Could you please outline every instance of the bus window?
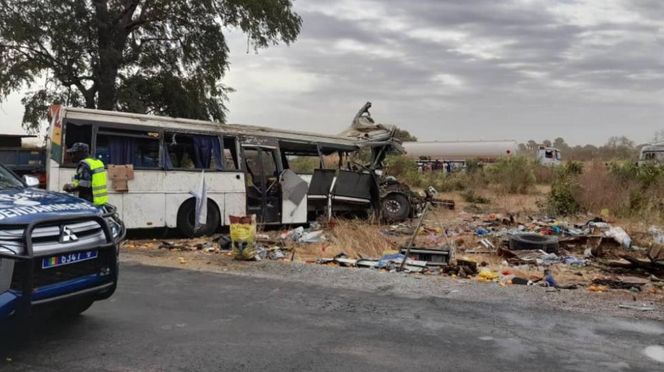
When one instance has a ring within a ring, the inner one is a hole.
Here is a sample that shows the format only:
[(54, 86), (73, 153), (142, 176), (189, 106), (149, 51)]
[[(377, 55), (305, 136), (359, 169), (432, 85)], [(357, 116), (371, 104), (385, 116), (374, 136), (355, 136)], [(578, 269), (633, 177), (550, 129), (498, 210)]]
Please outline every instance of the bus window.
[(218, 136), (212, 136), (198, 135), (179, 133), (166, 133), (164, 138), (165, 150), (167, 151), (166, 168), (171, 169), (198, 170), (202, 169), (209, 170), (219, 170), (224, 169), (223, 160), (221, 157), (221, 148)]
[(223, 145), (224, 152), (223, 156), (224, 168), (226, 170), (239, 170), (236, 139), (235, 137), (228, 137), (224, 136), (223, 141), (224, 147)]
[(77, 166), (71, 160), (71, 155), (66, 152), (66, 150), (70, 149), (74, 144), (79, 142), (84, 143), (90, 146), (91, 145), (92, 131), (92, 125), (79, 125), (71, 123), (66, 123), (65, 132), (65, 136), (64, 140), (65, 146), (63, 153), (63, 166)]
[(120, 131), (100, 128), (97, 137), (95, 156), (106, 164), (122, 165), (131, 164), (138, 169), (155, 169), (159, 168), (159, 133), (151, 132)]
[(285, 168), (293, 170), (296, 174), (313, 174), (315, 169), (320, 168), (320, 156), (293, 155), (289, 154), (283, 153), (283, 157), (282, 162)]

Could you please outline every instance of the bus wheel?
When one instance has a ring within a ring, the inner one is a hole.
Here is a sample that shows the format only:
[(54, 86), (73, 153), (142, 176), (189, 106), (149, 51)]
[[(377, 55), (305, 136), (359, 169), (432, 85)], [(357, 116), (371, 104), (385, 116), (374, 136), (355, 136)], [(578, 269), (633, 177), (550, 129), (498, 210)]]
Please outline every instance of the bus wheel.
[(177, 230), (183, 235), (187, 237), (198, 237), (214, 233), (220, 225), (220, 213), (217, 207), (213, 201), (208, 200), (207, 211), (207, 217), (206, 224), (202, 226), (199, 230), (195, 230), (195, 199), (189, 199), (183, 203), (179, 209), (177, 217)]
[(410, 203), (407, 197), (398, 193), (394, 193), (386, 196), (381, 200), (381, 212), (383, 219), (390, 223), (405, 221), (410, 216)]

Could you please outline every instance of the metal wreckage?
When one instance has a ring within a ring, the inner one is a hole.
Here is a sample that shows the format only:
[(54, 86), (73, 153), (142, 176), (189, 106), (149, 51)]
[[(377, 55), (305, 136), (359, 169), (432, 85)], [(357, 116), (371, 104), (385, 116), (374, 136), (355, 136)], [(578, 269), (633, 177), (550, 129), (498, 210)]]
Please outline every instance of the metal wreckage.
[(327, 209), (329, 215), (345, 211), (357, 211), (356, 204), (351, 202), (356, 198), (370, 199), (371, 211), (382, 220), (390, 223), (399, 222), (420, 215), (428, 201), (432, 201), (436, 194), (434, 188), (428, 188), (423, 195), (413, 191), (409, 186), (399, 181), (394, 176), (385, 176), (383, 171), (386, 157), (391, 154), (401, 154), (405, 153), (400, 140), (395, 137), (397, 127), (376, 123), (370, 114), (371, 102), (367, 102), (356, 114), (350, 127), (339, 135), (351, 139), (358, 145), (358, 151), (352, 152), (344, 169), (341, 154), (337, 170), (316, 169), (310, 185), (309, 198), (311, 206), (312, 191), (324, 198), (326, 190), (329, 190)]

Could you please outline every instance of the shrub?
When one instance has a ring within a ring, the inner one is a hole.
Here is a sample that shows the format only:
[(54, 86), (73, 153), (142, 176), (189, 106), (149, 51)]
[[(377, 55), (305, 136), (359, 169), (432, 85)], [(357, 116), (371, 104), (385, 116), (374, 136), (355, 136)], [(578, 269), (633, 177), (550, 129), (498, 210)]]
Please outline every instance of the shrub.
[(297, 173), (313, 173), (314, 170), (320, 167), (320, 161), (318, 157), (301, 156), (291, 160), (290, 159), (289, 166), (290, 169)]
[(582, 209), (575, 196), (578, 192), (578, 184), (575, 178), (561, 169), (558, 172), (556, 180), (552, 183), (550, 193), (547, 202), (547, 208), (549, 213), (553, 215), (571, 215), (579, 213)]
[(661, 220), (664, 216), (663, 202), (664, 196), (664, 168), (655, 166), (638, 166), (632, 163), (612, 163), (607, 166), (603, 162), (596, 161), (583, 168), (577, 164), (568, 165), (557, 170), (547, 202), (549, 213), (566, 215), (586, 211), (597, 213), (606, 208), (618, 217), (637, 218), (651, 220)]
[(466, 202), (476, 204), (488, 204), (491, 202), (490, 199), (481, 196), (477, 194), (474, 190), (470, 189), (462, 193), (461, 195)]
[(499, 159), (496, 163), (487, 169), (489, 179), (493, 184), (497, 185), (499, 190), (511, 194), (525, 194), (531, 192), (536, 183), (536, 179), (534, 169), (536, 165), (534, 161), (524, 156), (513, 156)]

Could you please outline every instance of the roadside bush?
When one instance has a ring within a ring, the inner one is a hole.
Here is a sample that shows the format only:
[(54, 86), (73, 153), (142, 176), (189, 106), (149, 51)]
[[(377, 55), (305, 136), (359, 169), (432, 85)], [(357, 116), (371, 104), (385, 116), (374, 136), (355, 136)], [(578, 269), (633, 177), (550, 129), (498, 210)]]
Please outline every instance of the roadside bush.
[(506, 193), (515, 194), (525, 194), (532, 191), (537, 181), (534, 170), (536, 166), (534, 161), (525, 156), (513, 156), (499, 159), (496, 163), (486, 169), (487, 175), (490, 182), (497, 186), (498, 190)]
[(556, 178), (551, 185), (551, 190), (547, 202), (548, 213), (555, 215), (572, 215), (581, 212), (582, 208), (577, 200), (576, 195), (578, 194), (579, 186), (575, 177), (565, 172), (563, 168), (557, 172)]
[(421, 183), (420, 175), (417, 170), (417, 163), (404, 155), (400, 155), (396, 156), (389, 156), (386, 158), (385, 171), (386, 175), (394, 176), (395, 177), (402, 182), (414, 187), (420, 187), (420, 181)]
[(490, 199), (483, 197), (477, 194), (474, 190), (470, 189), (471, 190), (464, 191), (461, 195), (466, 202), (476, 204), (488, 204), (492, 201)]
[(637, 218), (654, 221), (660, 221), (664, 216), (664, 168), (655, 166), (638, 166), (632, 163), (614, 163), (606, 165), (598, 160), (583, 167), (573, 163), (557, 169), (556, 178), (553, 182), (547, 205), (550, 213), (564, 215), (573, 214), (586, 211), (598, 213), (605, 209), (609, 210), (614, 216), (629, 218)]

